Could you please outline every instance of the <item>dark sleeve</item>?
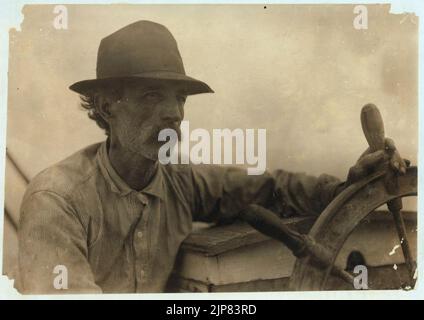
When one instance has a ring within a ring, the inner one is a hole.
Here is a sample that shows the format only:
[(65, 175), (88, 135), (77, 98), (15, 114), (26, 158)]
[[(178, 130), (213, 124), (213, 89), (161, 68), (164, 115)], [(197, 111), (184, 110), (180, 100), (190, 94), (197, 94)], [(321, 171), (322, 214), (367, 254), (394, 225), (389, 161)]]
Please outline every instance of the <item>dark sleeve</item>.
[(327, 174), (323, 174), (317, 177), (303, 173), (293, 173), (282, 170), (277, 170), (272, 174), (275, 181), (275, 196), (271, 208), (282, 216), (303, 215), (319, 215), (334, 198), (344, 187), (344, 183), (337, 178)]
[[(41, 191), (25, 197), (21, 209), (21, 215), (18, 233), (19, 241), (19, 260), (20, 288), (23, 293), (50, 293), (54, 294), (75, 292), (80, 293), (101, 293), (101, 289), (95, 284), (93, 275), (87, 257), (88, 253), (87, 246), (87, 235), (85, 230), (76, 215), (71, 205), (62, 197), (55, 193), (47, 191)], [(54, 285), (55, 278), (63, 285), (62, 277), (65, 276), (62, 265), (67, 269), (67, 290), (57, 290)]]
[(192, 166), (192, 172), (194, 192), (194, 208), (193, 219), (201, 221), (231, 221), (235, 219), (239, 211), (249, 204), (259, 204), (282, 216), (301, 215), (318, 215), (334, 197), (343, 183), (336, 178), (325, 174), (318, 177), (311, 176), (301, 173), (292, 173), (282, 170), (277, 170), (271, 174), (266, 172), (262, 175), (247, 175), (247, 171), (239, 168), (205, 165), (205, 166)]

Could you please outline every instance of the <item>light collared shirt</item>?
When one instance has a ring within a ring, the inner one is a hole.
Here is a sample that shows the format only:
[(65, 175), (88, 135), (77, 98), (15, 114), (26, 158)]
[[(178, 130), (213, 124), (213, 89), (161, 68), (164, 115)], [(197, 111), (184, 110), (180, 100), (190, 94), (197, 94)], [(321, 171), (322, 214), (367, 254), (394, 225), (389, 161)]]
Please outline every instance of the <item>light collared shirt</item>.
[[(341, 183), (338, 179), (324, 174), (318, 178), (299, 173), (291, 173), (281, 170), (259, 176), (250, 176), (241, 168), (206, 165), (163, 165), (159, 163), (151, 182), (141, 191), (132, 190), (115, 171), (108, 158), (107, 143), (103, 142), (87, 147), (37, 175), (29, 185), (23, 200), (19, 228), (19, 270), (20, 276), (18, 288), (24, 293), (99, 292), (163, 292), (173, 268), (180, 245), (191, 232), (193, 221), (232, 221), (243, 206), (250, 203), (260, 204), (283, 216), (295, 214), (317, 215), (332, 199)], [(67, 290), (59, 291), (64, 285), (66, 279)]]

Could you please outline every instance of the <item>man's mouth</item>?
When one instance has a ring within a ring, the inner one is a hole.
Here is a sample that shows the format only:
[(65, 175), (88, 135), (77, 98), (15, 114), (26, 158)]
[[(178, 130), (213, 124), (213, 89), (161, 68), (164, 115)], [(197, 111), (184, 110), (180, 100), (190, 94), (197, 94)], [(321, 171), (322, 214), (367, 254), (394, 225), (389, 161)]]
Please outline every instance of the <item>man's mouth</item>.
[(180, 122), (178, 121), (173, 121), (175, 122), (170, 122), (163, 125), (159, 127), (158, 132), (159, 135), (159, 132), (165, 129), (170, 129), (176, 132), (178, 136), (179, 140), (181, 135)]

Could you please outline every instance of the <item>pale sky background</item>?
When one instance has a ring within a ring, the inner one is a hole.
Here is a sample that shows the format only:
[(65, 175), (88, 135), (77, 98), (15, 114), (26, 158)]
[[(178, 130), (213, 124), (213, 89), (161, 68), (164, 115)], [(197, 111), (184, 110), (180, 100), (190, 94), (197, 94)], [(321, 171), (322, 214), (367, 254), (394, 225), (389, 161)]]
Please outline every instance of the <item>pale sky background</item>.
[[(104, 134), (79, 106), (79, 97), (67, 87), (78, 80), (95, 78), (96, 57), (100, 39), (135, 21), (145, 19), (163, 24), (172, 32), (178, 43), (187, 74), (207, 82), (217, 93), (188, 97), (185, 113), (191, 129), (203, 128), (209, 131), (221, 128), (267, 128), (267, 166), (270, 170), (280, 168), (317, 175), (327, 173), (345, 179), (348, 170), (367, 147), (360, 123), (360, 110), (365, 103), (372, 102), (378, 106), (383, 116), (387, 135), (395, 140), (401, 154), (417, 165), (418, 139), (418, 20), (414, 15), (389, 15), (390, 5), (368, 5), (368, 30), (356, 30), (353, 26), (353, 5), (265, 5), (225, 5), (68, 5), (69, 30), (53, 29), (54, 5), (26, 5), (23, 10), (25, 18), (19, 31), (12, 29), (10, 35), (7, 149), (27, 176), (31, 178), (40, 171), (84, 147), (105, 138)], [(16, 221), (25, 183), (7, 161), (5, 205)], [(4, 231), (5, 255), (3, 270), (13, 278), (17, 255), (16, 233), (8, 221)], [(416, 197), (403, 204), (405, 209), (414, 210)]]
[(30, 5), (23, 8), (25, 19), (21, 26), (22, 31), (10, 30), (9, 88), (7, 148), (29, 177), (87, 145), (104, 139), (103, 133), (79, 107), (79, 96), (67, 88), (75, 81), (94, 78), (98, 45), (102, 38), (128, 24), (143, 19), (155, 21), (164, 25), (172, 32), (178, 43), (187, 74), (206, 82), (215, 90), (215, 94), (206, 94), (190, 97), (184, 109), (191, 128), (204, 128), (211, 132), (213, 128), (267, 128), (267, 168), (306, 172), (317, 175), (324, 172), (344, 179), (349, 168), (368, 146), (362, 132), (359, 117), (362, 106), (371, 101), (380, 108), (385, 124), (387, 136), (394, 139), (402, 155), (417, 164), (418, 116), (417, 79), (418, 47), (417, 38), (418, 22), (415, 16), (389, 14), (389, 5), (368, 5), (368, 30), (353, 29), (353, 5), (267, 5), (265, 10), (264, 5), (68, 5), (69, 30), (57, 30), (53, 28), (53, 5)]

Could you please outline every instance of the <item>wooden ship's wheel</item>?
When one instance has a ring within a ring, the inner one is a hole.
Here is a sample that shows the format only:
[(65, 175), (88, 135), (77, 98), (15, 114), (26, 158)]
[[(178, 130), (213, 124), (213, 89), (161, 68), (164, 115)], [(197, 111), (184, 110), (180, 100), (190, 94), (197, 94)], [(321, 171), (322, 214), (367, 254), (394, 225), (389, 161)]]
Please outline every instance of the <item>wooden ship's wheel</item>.
[[(388, 192), (385, 182), (385, 172), (380, 172), (352, 185), (341, 193), (337, 198), (333, 200), (316, 221), (309, 233), (310, 237), (325, 250), (327, 265), (318, 264), (310, 255), (297, 259), (290, 281), (290, 287), (294, 290), (325, 290), (328, 280), (338, 254), (348, 237), (359, 223), (363, 219), (377, 208), (386, 203), (393, 216), (410, 278), (410, 287), (415, 281), (415, 271), (416, 267), (406, 234), (405, 225), (401, 213), (401, 197), (417, 195), (417, 167), (409, 167), (405, 175), (397, 177), (397, 192)], [(352, 277), (345, 270), (346, 274), (335, 273), (352, 284)]]
[[(416, 266), (407, 237), (405, 226), (401, 211), (402, 207), (402, 197), (417, 196), (417, 167), (407, 167), (405, 174), (399, 174), (392, 169), (390, 165), (386, 165), (376, 172), (352, 184), (339, 194), (327, 207), (321, 214), (314, 224), (308, 235), (302, 235), (286, 227), (281, 220), (268, 210), (256, 205), (251, 205), (242, 212), (242, 218), (258, 230), (282, 242), (290, 249), (297, 258), (290, 280), (289, 286), (291, 290), (325, 290), (328, 286), (330, 277), (335, 275), (354, 286), (354, 276), (342, 267), (335, 264), (338, 255), (349, 236), (361, 221), (379, 207), (386, 204), (393, 217), (409, 276), (409, 287), (413, 287), (416, 280)], [(366, 105), (362, 110), (361, 116), (362, 126), (371, 151), (381, 150), (385, 148), (384, 128), (380, 113), (374, 105)], [(398, 161), (403, 161), (397, 153)]]

